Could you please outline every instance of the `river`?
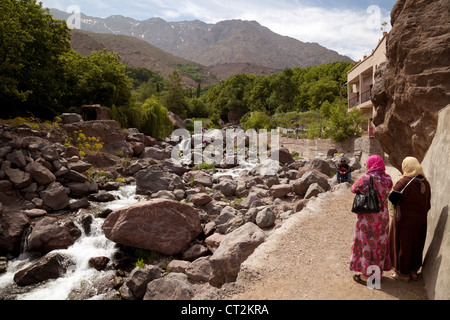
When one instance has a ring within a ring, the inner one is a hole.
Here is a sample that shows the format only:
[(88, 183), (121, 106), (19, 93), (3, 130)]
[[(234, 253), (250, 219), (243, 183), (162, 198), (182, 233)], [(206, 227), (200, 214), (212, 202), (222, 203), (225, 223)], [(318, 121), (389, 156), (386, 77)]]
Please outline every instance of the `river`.
[[(70, 258), (75, 264), (69, 267), (65, 275), (55, 280), (50, 280), (38, 285), (21, 288), (14, 283), (14, 274), (20, 270), (25, 268), (37, 261), (36, 256), (26, 252), (22, 253), (19, 257), (8, 262), (8, 268), (6, 273), (0, 275), (0, 299), (7, 300), (66, 300), (73, 289), (102, 275), (104, 272), (100, 272), (89, 266), (89, 258), (103, 256), (112, 259), (117, 250), (115, 243), (107, 239), (103, 234), (102, 227), (104, 219), (98, 218), (94, 218), (91, 227), (91, 231), (88, 236), (81, 225), (76, 222), (78, 228), (82, 231), (82, 235), (72, 246), (65, 250), (57, 250), (52, 252), (59, 252)], [(118, 191), (109, 192), (115, 195), (119, 199), (105, 204), (95, 203), (91, 204), (90, 211), (93, 215), (107, 208), (114, 210), (132, 205), (140, 200), (135, 194), (137, 186), (130, 185), (121, 187)], [(92, 299), (101, 299), (101, 296), (96, 296)]]

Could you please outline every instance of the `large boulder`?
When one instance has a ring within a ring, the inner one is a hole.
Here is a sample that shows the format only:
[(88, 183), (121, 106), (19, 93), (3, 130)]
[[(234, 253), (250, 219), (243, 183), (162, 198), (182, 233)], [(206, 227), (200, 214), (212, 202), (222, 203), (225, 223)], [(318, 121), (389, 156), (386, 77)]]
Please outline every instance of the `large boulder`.
[(167, 158), (168, 157), (165, 151), (165, 150), (155, 147), (147, 147), (141, 152), (140, 157), (141, 159), (145, 159), (149, 158), (157, 160), (163, 160)]
[(16, 169), (10, 168), (6, 170), (5, 171), (5, 175), (11, 182), (14, 188), (20, 189), (25, 188), (31, 185), (33, 182), (30, 174), (19, 169)]
[(240, 270), (241, 265), (254, 251), (257, 247), (265, 241), (265, 234), (259, 227), (252, 223), (247, 223), (224, 237), (219, 247), (210, 258), (209, 261), (212, 271), (209, 281), (210, 284), (216, 287), (220, 287), (226, 283), (235, 281)]
[(296, 180), (293, 185), (293, 189), (296, 194), (302, 197), (305, 196), (309, 188), (312, 184), (317, 183), (324, 191), (328, 191), (330, 188), (328, 181), (328, 177), (321, 173), (316, 170), (311, 170), (303, 174), (302, 177)]
[(217, 190), (221, 191), (222, 194), (226, 197), (230, 197), (234, 196), (237, 188), (237, 184), (235, 181), (226, 179), (220, 182), (219, 184), (215, 185), (214, 184), (214, 189)]
[(137, 193), (143, 195), (150, 195), (159, 191), (163, 190), (167, 190), (172, 191), (176, 188), (183, 188), (184, 184), (181, 178), (177, 175), (173, 173), (161, 171), (159, 168), (151, 168), (149, 169), (140, 171), (135, 175), (136, 179)]
[(28, 267), (18, 272), (14, 275), (14, 281), (20, 286), (27, 286), (37, 284), (47, 280), (54, 279), (58, 278), (66, 273), (68, 267), (74, 263), (68, 258), (60, 253), (50, 253), (39, 260), (35, 263)]
[(292, 190), (292, 186), (288, 184), (283, 184), (279, 185), (273, 185), (269, 190), (269, 195), (275, 198), (282, 198), (288, 195)]
[(40, 196), (43, 201), (45, 206), (50, 208), (52, 210), (57, 211), (65, 209), (69, 206), (70, 201), (65, 188), (60, 184), (60, 183), (56, 182), (49, 185), (46, 190), (40, 192)]
[(174, 130), (180, 129), (184, 129), (186, 128), (186, 124), (184, 122), (181, 118), (172, 112), (169, 111), (168, 116), (169, 114), (169, 119), (171, 120), (173, 127)]
[[(317, 158), (315, 158), (306, 165), (307, 168), (315, 169), (316, 170), (328, 176), (329, 176), (332, 170), (329, 163), (325, 160)], [(334, 167), (333, 170), (334, 172)]]
[(25, 167), (27, 163), (24, 155), (22, 151), (18, 150), (11, 153), (10, 153), (6, 156), (6, 160), (10, 161), (11, 163), (15, 165), (19, 168), (21, 168)]
[(142, 299), (145, 294), (147, 289), (147, 285), (152, 281), (161, 277), (161, 270), (157, 266), (153, 266), (145, 265), (145, 268), (136, 267), (130, 274), (127, 278), (122, 286), (119, 291), (122, 298), (126, 300), (135, 300)]
[(189, 205), (172, 200), (162, 199), (156, 199), (148, 201), (141, 202), (129, 207), (112, 212), (105, 221), (103, 226), (103, 230), (107, 238), (117, 243), (124, 245), (142, 249), (156, 251), (166, 255), (174, 255), (185, 251), (189, 246), (191, 242), (195, 239), (203, 232), (198, 212), (196, 209)]
[(99, 189), (98, 184), (94, 181), (89, 182), (87, 181), (83, 183), (75, 182), (71, 182), (66, 184), (66, 187), (70, 189), (70, 196), (74, 198), (82, 198), (87, 196), (91, 194), (92, 193), (97, 193)]
[(278, 157), (279, 162), (282, 164), (290, 164), (296, 161), (295, 160), (293, 157), (293, 156), (288, 149), (284, 147), (280, 147), (280, 148), (271, 152), (272, 156), (277, 157)]
[(30, 220), (25, 213), (19, 212), (0, 212), (0, 256), (10, 253), (16, 256), (20, 254), (23, 235), (30, 225)]
[(255, 222), (259, 228), (268, 228), (273, 226), (275, 222), (276, 218), (275, 214), (270, 206), (268, 206), (258, 212), (257, 212), (255, 220)]
[(245, 223), (244, 217), (241, 212), (229, 206), (223, 208), (220, 214), (215, 221), (217, 231), (221, 234), (227, 234), (240, 227)]
[(201, 170), (197, 170), (199, 171), (192, 171), (188, 172), (183, 175), (183, 178), (186, 183), (192, 183), (195, 185), (200, 184), (206, 187), (212, 187), (213, 183), (213, 180), (211, 175)]
[(213, 198), (208, 195), (209, 194), (203, 193), (197, 193), (193, 195), (192, 194), (191, 199), (192, 203), (197, 206), (203, 206), (213, 201)]
[(421, 162), (424, 158), (425, 154), (432, 142), (436, 132), (439, 111), (446, 107), (450, 102), (450, 72), (448, 58), (443, 58), (450, 56), (450, 26), (448, 15), (450, 5), (449, 1), (442, 1), (424, 0), (420, 1), (410, 0), (398, 0), (391, 12), (392, 29), (388, 35), (386, 53), (388, 62), (377, 70), (372, 95), (372, 100), (375, 106), (376, 113), (373, 121), (376, 127), (375, 134), (385, 152), (389, 155), (390, 163), (400, 170), (403, 159), (408, 156), (413, 155)]
[(74, 244), (76, 240), (80, 237), (82, 233), (73, 222), (63, 222), (57, 218), (47, 217), (37, 222), (28, 238), (28, 252), (38, 252), (42, 254), (48, 253), (54, 250), (65, 249)]
[(25, 167), (25, 171), (29, 173), (34, 181), (35, 181), (40, 185), (47, 185), (57, 180), (55, 176), (51, 171), (41, 164), (37, 162), (31, 162)]
[(437, 132), (432, 144), (422, 164), (426, 175), (431, 185), (432, 192), (431, 205), (431, 209), (428, 214), (428, 227), (424, 255), (423, 271), (422, 272), (426, 287), (427, 295), (430, 300), (450, 300), (450, 260), (447, 253), (450, 252), (450, 224), (448, 219), (450, 204), (450, 198), (447, 193), (450, 188), (450, 136), (449, 132), (450, 120), (450, 105), (440, 112)]
[(64, 113), (59, 116), (61, 120), (62, 124), (68, 124), (77, 123), (83, 121), (82, 116), (78, 114), (74, 113)]
[(145, 292), (144, 300), (158, 300), (156, 301), (165, 300), (191, 300), (194, 296), (194, 291), (190, 285), (186, 282), (169, 276), (164, 278), (158, 279), (153, 281), (148, 284), (146, 294)]
[[(99, 120), (95, 121), (88, 121), (71, 124), (62, 125), (62, 127), (66, 132), (68, 136), (75, 140), (77, 137), (74, 132), (80, 130), (88, 137), (95, 137), (104, 143), (103, 151), (113, 154), (120, 154), (123, 156), (133, 156), (133, 151), (126, 141), (126, 134), (119, 123), (113, 120)], [(95, 164), (90, 161), (90, 163)]]

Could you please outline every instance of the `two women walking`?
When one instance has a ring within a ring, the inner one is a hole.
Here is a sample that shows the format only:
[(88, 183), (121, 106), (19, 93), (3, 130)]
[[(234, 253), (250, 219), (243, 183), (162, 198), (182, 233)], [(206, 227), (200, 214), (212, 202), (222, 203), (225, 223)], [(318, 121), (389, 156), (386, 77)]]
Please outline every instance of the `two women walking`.
[(404, 160), (402, 168), (403, 176), (396, 184), (393, 190), (402, 191), (408, 183), (412, 180), (403, 193), (402, 201), (394, 208), (394, 216), (390, 219), (388, 204), (388, 198), (393, 186), (392, 178), (387, 174), (384, 162), (380, 156), (375, 155), (368, 158), (366, 162), (367, 171), (352, 187), (352, 192), (366, 194), (369, 189), (369, 183), (372, 176), (373, 186), (377, 192), (381, 211), (377, 213), (358, 214), (351, 254), (350, 270), (358, 272), (353, 278), (356, 282), (366, 285), (368, 278), (371, 277), (374, 269), (380, 271), (372, 276), (381, 279), (382, 273), (393, 269), (396, 273), (395, 278), (406, 281), (417, 280), (417, 271), (422, 267), (422, 253), (424, 248), (427, 225), (427, 214), (430, 208), (431, 189), (420, 164), (415, 158), (409, 157)]

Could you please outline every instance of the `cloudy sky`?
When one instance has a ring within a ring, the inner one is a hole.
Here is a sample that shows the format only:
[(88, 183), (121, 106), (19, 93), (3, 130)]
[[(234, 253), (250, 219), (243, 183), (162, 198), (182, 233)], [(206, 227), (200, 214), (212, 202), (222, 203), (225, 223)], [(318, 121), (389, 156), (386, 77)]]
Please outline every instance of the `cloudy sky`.
[(328, 48), (349, 56), (355, 60), (359, 60), (366, 54), (370, 54), (382, 36), (381, 23), (388, 22), (387, 31), (390, 31), (390, 12), (397, 0), (368, 1), (364, 0), (316, 0), (279, 0), (275, 1), (263, 0), (134, 0), (127, 1), (119, 0), (40, 0), (45, 7), (67, 11), (72, 10), (75, 5), (86, 15), (105, 18), (114, 15), (121, 15), (140, 20), (158, 17), (170, 22), (200, 20), (207, 23), (216, 23), (220, 21), (233, 19), (254, 20), (275, 32), (284, 36), (289, 36), (305, 42), (316, 42)]

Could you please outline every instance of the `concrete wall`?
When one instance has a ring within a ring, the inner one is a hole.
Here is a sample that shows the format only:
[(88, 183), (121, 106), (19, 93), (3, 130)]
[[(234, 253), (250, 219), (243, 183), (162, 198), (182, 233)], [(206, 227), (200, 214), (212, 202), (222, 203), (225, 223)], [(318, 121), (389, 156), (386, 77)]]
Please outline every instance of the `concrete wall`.
[(347, 155), (353, 155), (354, 151), (354, 140), (356, 139), (351, 139), (338, 143), (333, 142), (331, 139), (318, 139), (314, 140), (302, 139), (296, 139), (280, 137), (280, 145), (284, 146), (291, 152), (297, 152), (300, 157), (307, 158), (314, 158), (320, 154), (327, 155), (327, 152), (331, 149), (337, 149), (339, 153), (343, 153)]
[(424, 253), (424, 261), (423, 272), (428, 298), (438, 300), (450, 300), (450, 224), (448, 218), (450, 202), (450, 106), (449, 105), (439, 113), (439, 121), (436, 135), (431, 146), (428, 151), (422, 164), (432, 188), (432, 207), (429, 213), (427, 238)]
[(372, 155), (377, 154), (383, 157), (384, 153), (376, 139), (370, 138), (353, 138), (337, 143), (330, 139), (318, 139), (314, 140), (285, 138), (281, 137), (280, 140), (280, 145), (284, 146), (291, 152), (297, 152), (302, 157), (311, 159), (321, 154), (326, 156), (329, 150), (336, 149), (340, 154), (344, 154), (348, 157), (359, 156), (361, 165), (363, 165), (368, 157)]

